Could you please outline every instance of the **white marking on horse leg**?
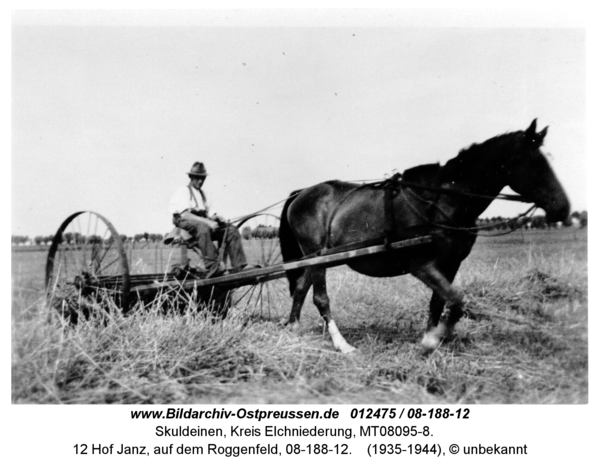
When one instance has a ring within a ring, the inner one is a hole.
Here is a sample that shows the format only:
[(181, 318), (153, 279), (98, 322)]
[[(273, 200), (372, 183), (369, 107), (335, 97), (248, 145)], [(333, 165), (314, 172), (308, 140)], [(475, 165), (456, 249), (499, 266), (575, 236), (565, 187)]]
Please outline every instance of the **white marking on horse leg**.
[(437, 336), (431, 332), (427, 332), (424, 336), (422, 340), (421, 345), (423, 352), (427, 354), (435, 350), (440, 345), (441, 341)]
[(439, 322), (439, 324), (435, 327), (426, 332), (422, 340), (421, 345), (425, 353), (431, 352), (438, 348), (444, 338), (446, 338), (452, 333), (452, 329), (451, 329), (443, 322)]
[(331, 336), (333, 343), (334, 347), (342, 352), (342, 353), (346, 354), (350, 353), (356, 349), (356, 348), (349, 344), (347, 342), (342, 335), (336, 325), (333, 319), (329, 321), (328, 330)]

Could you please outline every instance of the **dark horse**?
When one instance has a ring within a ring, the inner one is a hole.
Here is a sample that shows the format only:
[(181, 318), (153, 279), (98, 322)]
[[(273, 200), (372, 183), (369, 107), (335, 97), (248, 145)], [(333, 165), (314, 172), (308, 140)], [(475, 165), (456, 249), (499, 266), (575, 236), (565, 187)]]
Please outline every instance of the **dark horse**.
[[(535, 119), (527, 130), (503, 134), (465, 149), (443, 166), (437, 164), (423, 165), (407, 170), (389, 193), (390, 182), (370, 185), (361, 185), (338, 181), (328, 181), (295, 193), (284, 205), (280, 230), (280, 240), (283, 259), (288, 261), (332, 247), (368, 240), (398, 240), (413, 236), (432, 235), (431, 243), (354, 260), (348, 264), (355, 271), (373, 277), (389, 277), (410, 273), (433, 290), (427, 327), (422, 343), (425, 353), (434, 350), (445, 339), (452, 335), (454, 326), (463, 314), (463, 302), (459, 293), (452, 283), (461, 263), (469, 254), (476, 239), (474, 231), (476, 220), (506, 185), (544, 210), (549, 222), (568, 221), (570, 207), (568, 199), (541, 149), (548, 127), (537, 133)], [(299, 320), (301, 308), (310, 287), (314, 286), (314, 302), (327, 326), (335, 347), (345, 353), (355, 350), (344, 339), (332, 318), (326, 288), (326, 270), (319, 266), (288, 273), (293, 302), (289, 323)], [(449, 310), (447, 319), (441, 319), (445, 304)]]

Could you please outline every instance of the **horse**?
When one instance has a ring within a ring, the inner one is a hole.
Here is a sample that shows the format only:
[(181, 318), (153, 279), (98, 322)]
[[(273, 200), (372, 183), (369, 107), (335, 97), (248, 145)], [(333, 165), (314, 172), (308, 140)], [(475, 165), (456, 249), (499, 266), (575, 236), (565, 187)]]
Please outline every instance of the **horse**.
[[(544, 210), (549, 222), (568, 221), (570, 209), (569, 200), (541, 148), (548, 129), (536, 132), (537, 119), (526, 129), (499, 135), (460, 151), (458, 155), (444, 164), (428, 164), (415, 167), (385, 182), (370, 184), (358, 184), (333, 180), (294, 192), (285, 202), (282, 213), (279, 237), (282, 256), (285, 262), (329, 249), (357, 242), (385, 242), (426, 235), (431, 236), (431, 242), (413, 247), (355, 259), (347, 265), (356, 272), (373, 277), (388, 277), (411, 274), (432, 290), (427, 325), (421, 344), (424, 355), (433, 352), (444, 341), (453, 337), (455, 326), (463, 314), (464, 306), (460, 292), (452, 283), (462, 262), (469, 254), (477, 238), (476, 220), (506, 186)], [(332, 318), (326, 284), (326, 268), (317, 266), (307, 268), (288, 272), (289, 289), (293, 300), (288, 325), (297, 323), (308, 291), (313, 286), (314, 302), (329, 332), (335, 348), (345, 354), (356, 349), (346, 341)], [(445, 305), (448, 309), (447, 317), (441, 319)]]

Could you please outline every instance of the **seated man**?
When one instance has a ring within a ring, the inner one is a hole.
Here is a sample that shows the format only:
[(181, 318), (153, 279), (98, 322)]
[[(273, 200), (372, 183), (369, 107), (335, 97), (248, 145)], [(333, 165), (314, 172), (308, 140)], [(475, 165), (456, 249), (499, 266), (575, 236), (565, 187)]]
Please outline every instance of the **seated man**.
[(202, 162), (195, 162), (188, 174), (190, 179), (189, 184), (180, 187), (175, 193), (169, 205), (169, 210), (173, 217), (173, 222), (175, 226), (190, 233), (203, 255), (204, 266), (209, 270), (209, 275), (219, 274), (224, 271), (221, 267), (218, 251), (212, 240), (224, 241), (226, 254), (230, 257), (232, 265), (232, 274), (241, 271), (248, 265), (242, 245), (242, 239), (238, 229), (216, 215), (210, 216), (209, 206), (206, 196), (201, 189), (208, 175)]

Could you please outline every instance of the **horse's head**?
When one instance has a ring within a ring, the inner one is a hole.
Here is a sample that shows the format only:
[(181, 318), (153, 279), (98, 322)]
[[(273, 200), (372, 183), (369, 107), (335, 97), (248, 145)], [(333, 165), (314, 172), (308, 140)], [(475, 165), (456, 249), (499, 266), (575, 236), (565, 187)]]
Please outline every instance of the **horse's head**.
[(570, 210), (570, 204), (566, 194), (561, 184), (558, 180), (545, 155), (540, 150), (547, 132), (548, 127), (537, 133), (535, 118), (528, 129), (523, 132), (515, 133), (515, 149), (514, 154), (509, 160), (508, 167), (508, 177), (507, 182), (511, 189), (529, 199), (545, 210), (549, 222), (568, 221)]

